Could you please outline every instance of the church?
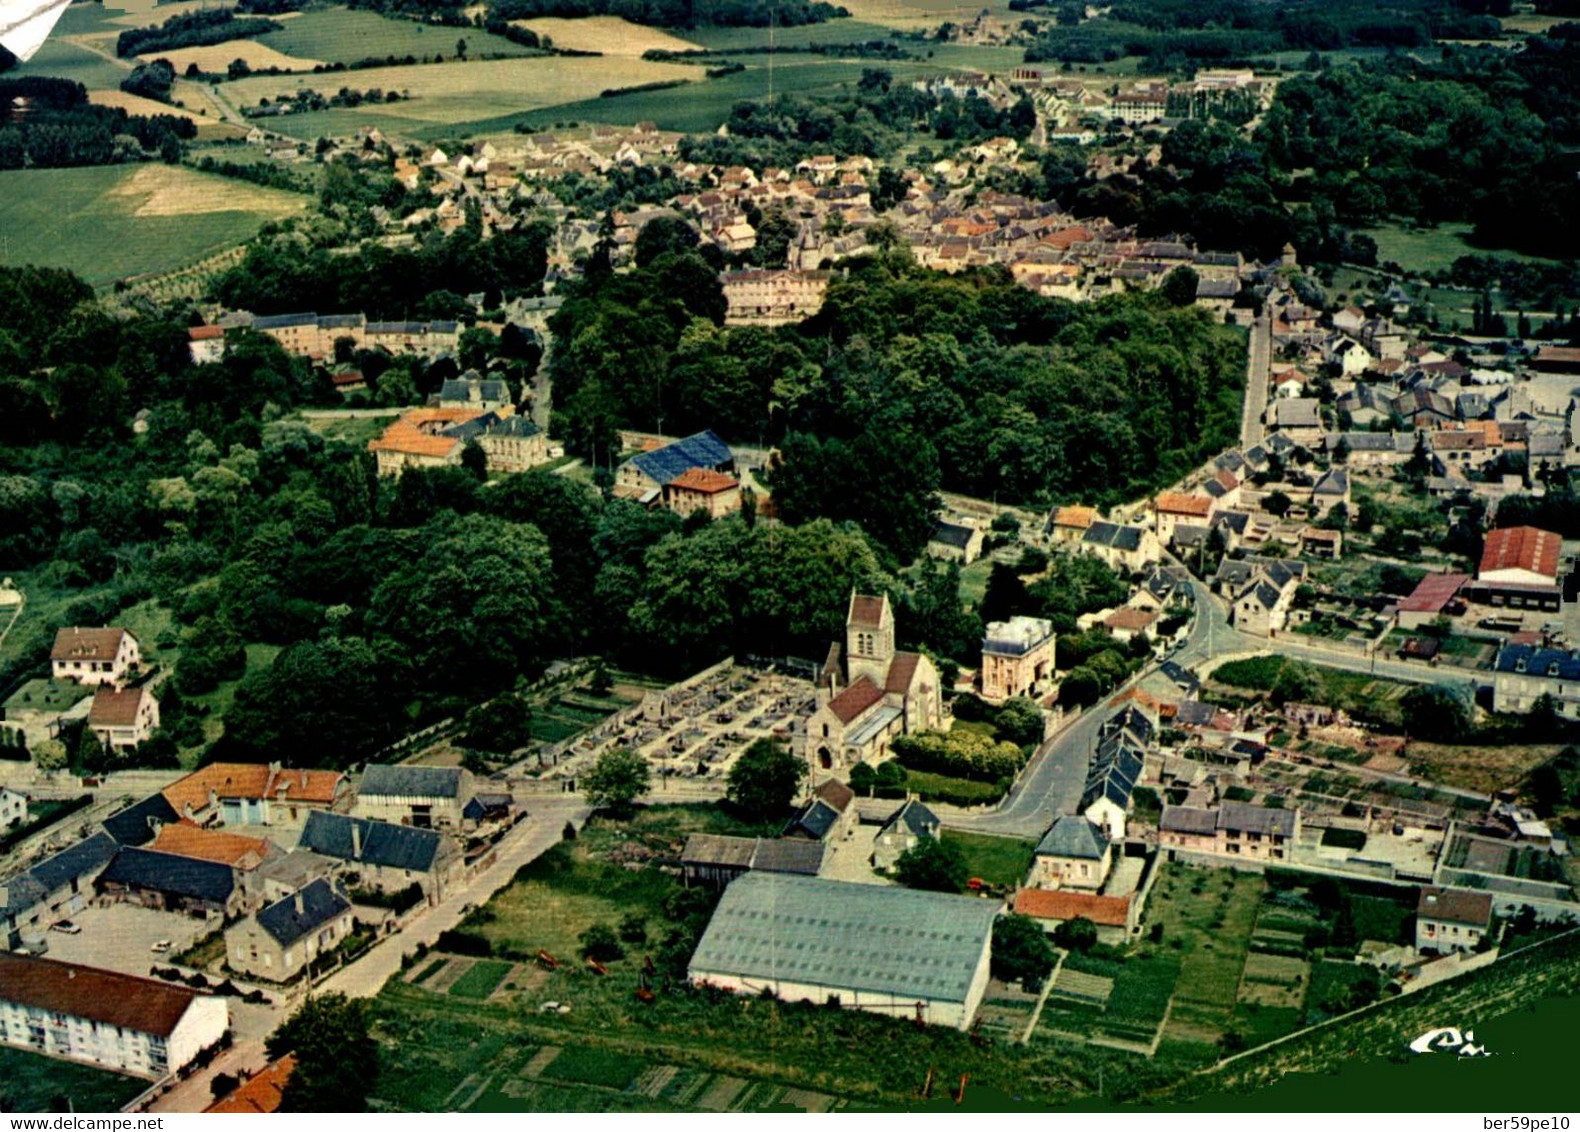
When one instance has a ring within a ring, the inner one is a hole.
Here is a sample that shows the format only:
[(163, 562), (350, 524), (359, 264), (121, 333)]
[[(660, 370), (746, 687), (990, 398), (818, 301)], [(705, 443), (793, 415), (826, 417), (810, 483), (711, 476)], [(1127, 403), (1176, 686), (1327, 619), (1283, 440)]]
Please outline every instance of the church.
[(817, 681), (816, 706), (806, 724), (805, 751), (815, 780), (832, 772), (845, 776), (856, 763), (876, 764), (886, 759), (893, 736), (942, 727), (943, 715), (940, 677), (931, 660), (921, 653), (896, 651), (893, 610), (887, 597), (852, 593), (848, 607), (845, 644), (833, 643)]

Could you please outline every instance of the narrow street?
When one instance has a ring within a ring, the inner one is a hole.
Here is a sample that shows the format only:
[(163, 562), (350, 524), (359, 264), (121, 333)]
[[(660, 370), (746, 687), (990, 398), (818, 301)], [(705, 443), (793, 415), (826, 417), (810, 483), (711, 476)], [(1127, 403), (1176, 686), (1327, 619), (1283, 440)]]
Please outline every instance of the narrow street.
[(1253, 321), (1250, 330), (1248, 350), (1248, 370), (1241, 431), (1241, 448), (1248, 448), (1261, 443), (1265, 437), (1263, 417), (1268, 401), (1268, 387), (1271, 359), (1271, 335), (1270, 316), (1264, 315)]

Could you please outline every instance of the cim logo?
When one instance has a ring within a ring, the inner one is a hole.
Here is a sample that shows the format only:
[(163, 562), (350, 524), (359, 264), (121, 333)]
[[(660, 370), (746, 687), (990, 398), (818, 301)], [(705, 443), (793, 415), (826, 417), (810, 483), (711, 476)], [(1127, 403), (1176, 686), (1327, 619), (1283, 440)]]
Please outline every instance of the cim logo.
[(1417, 1053), (1452, 1052), (1461, 1057), (1477, 1057), (1492, 1056), (1485, 1046), (1476, 1044), (1473, 1030), (1467, 1029), (1462, 1032), (1454, 1027), (1442, 1027), (1427, 1031), (1409, 1043), (1409, 1049)]

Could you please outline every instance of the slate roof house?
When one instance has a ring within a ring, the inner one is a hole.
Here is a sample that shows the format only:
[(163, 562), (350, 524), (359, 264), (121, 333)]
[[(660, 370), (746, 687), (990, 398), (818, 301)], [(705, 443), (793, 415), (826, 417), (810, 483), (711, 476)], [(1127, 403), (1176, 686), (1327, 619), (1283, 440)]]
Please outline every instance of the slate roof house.
[(1015, 696), (1037, 693), (1054, 675), (1056, 637), (1051, 620), (1015, 614), (1007, 621), (995, 621), (987, 625), (982, 644), (980, 677), (983, 699), (998, 704)]
[(1149, 564), (1158, 560), (1161, 554), (1158, 536), (1150, 529), (1095, 520), (1087, 527), (1078, 544), (1080, 551), (1098, 557), (1113, 569), (1126, 573), (1139, 573)]
[(36, 939), (55, 921), (70, 917), (86, 906), (94, 891), (94, 881), (116, 854), (119, 845), (108, 833), (101, 832), (44, 859), (0, 884), (0, 936), (7, 950), (20, 947), (25, 939)]
[(142, 846), (152, 841), (162, 826), (180, 821), (181, 816), (163, 793), (155, 793), (105, 819), (101, 824), (110, 837), (119, 845)]
[(297, 847), (339, 862), (343, 870), (357, 874), (362, 884), (388, 892), (398, 891), (415, 882), (421, 885), (432, 901), (438, 899), (458, 877), (464, 863), (460, 849), (452, 839), (436, 831), (317, 811), (309, 815)]
[(1100, 889), (1106, 880), (1112, 861), (1112, 845), (1102, 828), (1084, 815), (1060, 815), (1035, 847), (1028, 884), (1033, 887), (1051, 889), (1070, 888), (1092, 890)]
[(227, 1001), (160, 981), (70, 963), (0, 952), (0, 1043), (148, 1078), (161, 1078), (186, 1066), (201, 1052), (219, 1042), (230, 1028)]
[(358, 786), (354, 811), (357, 816), (426, 828), (457, 828), (462, 821), (464, 808), (476, 791), (472, 775), (462, 768), (375, 764), (366, 767)]
[(813, 788), (812, 796), (784, 830), (782, 836), (786, 838), (799, 838), (823, 841), (833, 841), (849, 837), (854, 830), (859, 818), (854, 802), (855, 795), (848, 785), (836, 779), (829, 778)]
[(923, 838), (937, 838), (941, 827), (939, 819), (927, 806), (915, 799), (909, 799), (885, 820), (875, 837), (872, 863), (876, 868), (887, 869), (894, 867), (900, 856), (917, 845)]
[(100, 893), (157, 910), (182, 912), (194, 915), (230, 915), (239, 912), (245, 904), (245, 894), (238, 882), (236, 872), (230, 865), (135, 847), (123, 847), (98, 877), (96, 887)]
[(1125, 836), (1126, 816), (1131, 807), (1133, 791), (1143, 769), (1145, 752), (1156, 736), (1157, 720), (1133, 701), (1115, 713), (1100, 728), (1082, 794), (1077, 811), (1103, 831), (1110, 842), (1122, 842)]
[(1528, 713), (1543, 696), (1550, 697), (1557, 713), (1567, 719), (1580, 720), (1580, 653), (1525, 644), (1506, 644), (1499, 649), (1494, 663), (1493, 684), (1495, 712)]
[(807, 1001), (857, 1009), (964, 1030), (970, 1026), (987, 987), (992, 926), (999, 910), (997, 902), (900, 888), (753, 872), (734, 880), (725, 891), (690, 961), (690, 981), (751, 995), (768, 992), (785, 1001)]
[(1165, 806), (1159, 821), (1159, 846), (1169, 850), (1184, 850), (1260, 862), (1288, 861), (1301, 827), (1301, 812), (1297, 809), (1276, 809), (1225, 800), (1217, 809), (1183, 806)]
[(935, 522), (927, 547), (927, 553), (932, 557), (967, 565), (975, 561), (981, 556), (985, 533), (980, 527), (939, 517)]
[(352, 932), (353, 916), (351, 900), (337, 884), (322, 877), (233, 924), (224, 934), (229, 965), (242, 973), (276, 982), (289, 982), (315, 958), (332, 950)]

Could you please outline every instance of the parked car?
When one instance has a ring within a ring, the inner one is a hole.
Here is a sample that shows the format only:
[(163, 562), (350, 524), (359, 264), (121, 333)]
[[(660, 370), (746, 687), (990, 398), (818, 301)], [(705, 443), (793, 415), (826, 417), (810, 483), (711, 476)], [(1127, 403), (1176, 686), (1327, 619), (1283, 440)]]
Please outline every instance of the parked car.
[(80, 926), (69, 920), (64, 920), (54, 923), (51, 927), (52, 930), (66, 934), (79, 934), (81, 930)]
[(151, 945), (151, 952), (158, 954), (164, 954), (170, 951), (173, 945), (172, 941), (167, 939), (162, 939)]

